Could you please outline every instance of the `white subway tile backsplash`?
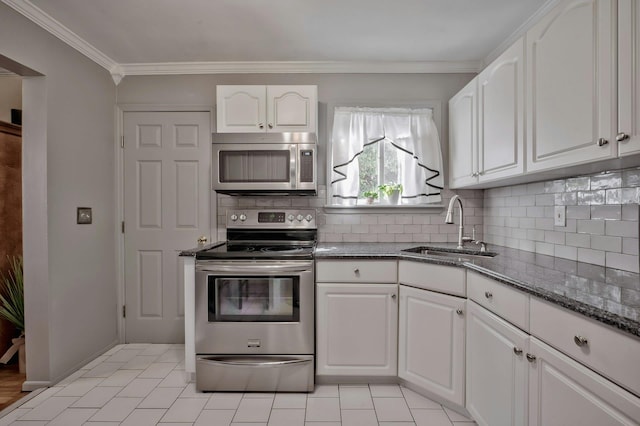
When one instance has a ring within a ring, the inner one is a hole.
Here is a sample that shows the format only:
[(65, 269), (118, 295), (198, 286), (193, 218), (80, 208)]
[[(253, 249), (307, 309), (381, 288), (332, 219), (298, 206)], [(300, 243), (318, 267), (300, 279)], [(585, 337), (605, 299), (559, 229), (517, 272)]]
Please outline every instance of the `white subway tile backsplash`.
[(636, 257), (639, 253), (639, 239), (637, 238), (623, 238), (622, 241), (622, 254), (636, 255)]
[(577, 247), (566, 246), (562, 245), (556, 245), (554, 249), (554, 256), (566, 259), (573, 260), (577, 260)]
[(608, 252), (615, 252), (620, 253), (622, 250), (622, 239), (623, 238), (619, 237), (592, 235), (591, 238), (591, 248), (598, 250), (602, 250)]
[(605, 266), (605, 252), (600, 250), (595, 250), (584, 248), (578, 248), (578, 261), (582, 262), (589, 263), (601, 266)]
[(566, 215), (567, 219), (589, 219), (590, 217), (591, 210), (589, 206), (567, 206)]
[(638, 256), (616, 253), (610, 252), (606, 252), (606, 266), (608, 267), (630, 271), (638, 273), (639, 269)]
[(571, 246), (578, 247), (591, 248), (591, 235), (587, 234), (567, 233), (566, 238), (566, 245)]
[(577, 220), (577, 233), (584, 233), (600, 235), (605, 235), (605, 220)]
[(621, 220), (621, 212), (622, 210), (620, 205), (608, 205), (604, 206), (591, 206), (591, 219)]
[(638, 223), (629, 221), (606, 221), (606, 235), (612, 236), (631, 237), (638, 237)]

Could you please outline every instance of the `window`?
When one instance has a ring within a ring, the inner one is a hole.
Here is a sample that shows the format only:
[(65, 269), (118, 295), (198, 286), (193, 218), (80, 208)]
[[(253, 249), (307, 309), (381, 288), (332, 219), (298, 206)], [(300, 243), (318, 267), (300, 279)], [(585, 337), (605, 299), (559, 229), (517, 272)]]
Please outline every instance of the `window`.
[(328, 193), (329, 205), (383, 205), (387, 206), (436, 203), (441, 201), (440, 193), (443, 187), (442, 162), (439, 140), (431, 109), (335, 107), (331, 146), (330, 187)]

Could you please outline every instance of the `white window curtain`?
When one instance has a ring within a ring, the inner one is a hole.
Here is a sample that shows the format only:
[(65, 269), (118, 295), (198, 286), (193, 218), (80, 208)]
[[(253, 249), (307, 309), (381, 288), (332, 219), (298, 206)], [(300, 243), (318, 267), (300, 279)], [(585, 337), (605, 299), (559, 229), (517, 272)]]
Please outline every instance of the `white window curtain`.
[(330, 204), (347, 205), (356, 205), (359, 193), (359, 168), (357, 158), (367, 145), (387, 140), (400, 152), (399, 161), (400, 167), (399, 176), (403, 189), (401, 197), (402, 204), (420, 204), (441, 202), (441, 191), (443, 187), (442, 158), (438, 133), (433, 118), (433, 111), (429, 109), (339, 107), (335, 108), (332, 136), (331, 171), (332, 198)]

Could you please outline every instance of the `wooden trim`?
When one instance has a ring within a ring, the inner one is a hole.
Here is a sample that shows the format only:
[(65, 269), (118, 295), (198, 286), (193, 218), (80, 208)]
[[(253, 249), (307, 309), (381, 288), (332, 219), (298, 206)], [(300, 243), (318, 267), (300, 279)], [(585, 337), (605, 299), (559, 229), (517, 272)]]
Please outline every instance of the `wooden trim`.
[(5, 133), (13, 135), (20, 137), (22, 136), (22, 126), (17, 125), (10, 123), (2, 121), (0, 121), (0, 131), (1, 133)]

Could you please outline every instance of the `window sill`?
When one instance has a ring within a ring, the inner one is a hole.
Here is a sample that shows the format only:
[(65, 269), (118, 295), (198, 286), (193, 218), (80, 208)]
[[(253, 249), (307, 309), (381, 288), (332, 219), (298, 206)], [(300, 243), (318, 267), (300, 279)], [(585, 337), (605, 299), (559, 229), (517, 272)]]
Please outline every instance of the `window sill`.
[(325, 205), (323, 208), (325, 212), (344, 214), (356, 213), (360, 214), (401, 213), (409, 213), (430, 212), (441, 211), (446, 207), (441, 204), (426, 204), (404, 205), (395, 205), (375, 204), (373, 205), (353, 205), (349, 206), (335, 205)]

